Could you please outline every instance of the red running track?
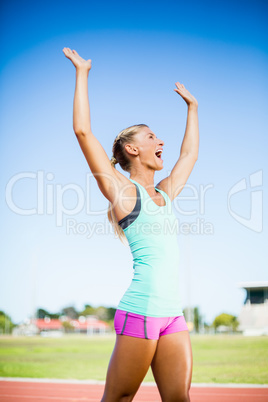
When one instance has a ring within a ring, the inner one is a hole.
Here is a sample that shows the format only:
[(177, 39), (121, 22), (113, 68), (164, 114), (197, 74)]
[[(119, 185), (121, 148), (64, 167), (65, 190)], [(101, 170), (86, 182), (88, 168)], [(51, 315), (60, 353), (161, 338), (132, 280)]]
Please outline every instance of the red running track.
[[(16, 402), (20, 401), (31, 402), (51, 402), (55, 401), (76, 402), (100, 402), (103, 392), (104, 384), (86, 384), (60, 383), (17, 381), (0, 381), (0, 402)], [(192, 386), (190, 392), (191, 402), (268, 402), (268, 387), (253, 388), (215, 387), (204, 387)], [(156, 385), (149, 386), (142, 384), (133, 401), (153, 402), (157, 402), (161, 401)]]

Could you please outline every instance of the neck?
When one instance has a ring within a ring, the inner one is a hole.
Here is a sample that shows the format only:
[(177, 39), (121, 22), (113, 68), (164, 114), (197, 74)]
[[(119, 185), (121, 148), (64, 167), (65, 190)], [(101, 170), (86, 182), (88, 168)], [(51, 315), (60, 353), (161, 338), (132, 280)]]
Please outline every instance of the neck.
[(130, 179), (132, 179), (136, 181), (149, 190), (155, 188), (154, 181), (154, 177), (155, 171), (151, 169), (150, 170), (146, 170), (146, 172), (141, 170), (135, 171), (135, 172), (131, 170), (130, 175)]

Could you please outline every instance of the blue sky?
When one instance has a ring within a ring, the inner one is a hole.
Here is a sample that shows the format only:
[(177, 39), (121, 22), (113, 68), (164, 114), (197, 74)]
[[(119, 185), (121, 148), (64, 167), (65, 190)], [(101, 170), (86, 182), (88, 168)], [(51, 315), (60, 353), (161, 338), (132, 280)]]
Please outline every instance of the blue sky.
[[(89, 75), (89, 95), (93, 131), (110, 158), (113, 140), (120, 130), (133, 124), (146, 123), (164, 142), (163, 169), (155, 174), (155, 184), (168, 175), (178, 158), (186, 123), (187, 109), (185, 103), (174, 91), (176, 81), (182, 82), (199, 101), (200, 155), (187, 184), (173, 205), (180, 224), (192, 224), (192, 234), (179, 233), (178, 240), (181, 253), (181, 288), (183, 307), (198, 306), (207, 323), (222, 312), (238, 315), (246, 293), (237, 287), (239, 282), (267, 280), (267, 126), (268, 52), (267, 5), (262, 1), (206, 2), (153, 1), (117, 2), (49, 2), (43, 3), (10, 1), (1, 3), (0, 113), (1, 143), (1, 234), (0, 308), (18, 322), (31, 315), (34, 308), (42, 307), (54, 313), (70, 304), (81, 310), (85, 304), (116, 306), (132, 279), (132, 259), (129, 249), (113, 236), (106, 215), (107, 203), (93, 178), (72, 130), (72, 109), (75, 79), (75, 68), (62, 52), (63, 47), (75, 48), (84, 58), (92, 58), (92, 69)], [(39, 211), (29, 215), (26, 210), (38, 207)], [(61, 214), (62, 208), (70, 209), (69, 215)], [(97, 234), (98, 224), (102, 232)]]

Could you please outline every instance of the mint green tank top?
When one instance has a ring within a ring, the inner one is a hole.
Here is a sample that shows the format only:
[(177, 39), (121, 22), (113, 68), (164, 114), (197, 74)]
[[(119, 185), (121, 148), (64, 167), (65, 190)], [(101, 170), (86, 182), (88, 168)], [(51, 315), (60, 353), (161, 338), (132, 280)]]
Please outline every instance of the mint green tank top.
[(172, 204), (168, 194), (159, 189), (154, 188), (162, 194), (165, 200), (165, 206), (158, 206), (149, 195), (144, 187), (133, 179), (129, 179), (138, 187), (140, 194), (140, 211), (135, 219), (123, 230), (128, 241), (133, 258), (133, 267), (134, 271), (132, 280), (128, 288), (121, 299), (117, 307), (119, 309), (146, 316), (159, 317), (170, 317), (183, 315), (181, 301), (179, 286), (179, 267), (180, 255), (177, 237), (178, 229), (178, 221), (172, 209)]

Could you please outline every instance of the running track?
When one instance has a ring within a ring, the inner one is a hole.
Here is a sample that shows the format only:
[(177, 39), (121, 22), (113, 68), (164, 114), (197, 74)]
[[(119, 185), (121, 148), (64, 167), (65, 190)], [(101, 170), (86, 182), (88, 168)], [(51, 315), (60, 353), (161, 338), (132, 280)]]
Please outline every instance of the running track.
[[(55, 402), (59, 401), (72, 402), (100, 402), (103, 392), (104, 386), (103, 382), (78, 381), (35, 379), (20, 379), (0, 378), (0, 402), (16, 402), (20, 401), (29, 402)], [(233, 385), (225, 386), (219, 384), (210, 386), (206, 384), (192, 384), (190, 392), (191, 402), (264, 402), (268, 402), (268, 385), (264, 386)], [(135, 402), (160, 402), (161, 398), (155, 384), (151, 383), (143, 383), (139, 389), (134, 399)]]

